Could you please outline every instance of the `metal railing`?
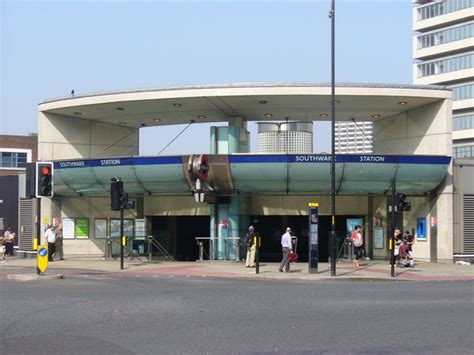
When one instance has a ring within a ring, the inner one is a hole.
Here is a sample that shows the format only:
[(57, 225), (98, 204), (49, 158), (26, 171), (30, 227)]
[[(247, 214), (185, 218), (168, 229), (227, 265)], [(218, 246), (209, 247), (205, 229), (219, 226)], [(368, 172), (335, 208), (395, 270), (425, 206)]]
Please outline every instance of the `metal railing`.
[[(105, 249), (104, 258), (113, 258), (114, 260), (120, 256), (120, 238), (116, 237), (112, 237), (108, 236), (105, 241)], [(133, 248), (133, 244), (134, 238), (132, 237), (127, 237), (127, 242), (124, 251), (124, 257), (131, 259), (131, 260), (136, 259), (140, 259), (139, 257), (144, 255), (138, 252), (137, 250)]]
[[(202, 237), (195, 237), (196, 242), (198, 246), (199, 252), (199, 257), (198, 261), (203, 261), (205, 256), (209, 260), (216, 260), (218, 253), (216, 249), (218, 247), (218, 243), (222, 240), (224, 247), (223, 254), (224, 260), (231, 260), (230, 250), (234, 249), (234, 259), (231, 259), (236, 261), (240, 261), (240, 254), (241, 238), (237, 237), (218, 238)], [(207, 253), (205, 244), (208, 243)]]
[(153, 252), (153, 248), (155, 248), (158, 252), (160, 254), (168, 261), (175, 261), (174, 257), (170, 254), (166, 248), (157, 240), (152, 236), (148, 236), (148, 253), (149, 261), (152, 261)]
[[(153, 254), (164, 257), (167, 261), (175, 261), (174, 257), (169, 252), (164, 245), (157, 240), (154, 236), (140, 236), (138, 237), (126, 237), (127, 241), (124, 251), (124, 256), (132, 260), (136, 259), (141, 260), (140, 257), (148, 257), (151, 262)], [(114, 260), (120, 256), (120, 238), (108, 236), (105, 241), (105, 249), (104, 258), (113, 258)]]
[(354, 249), (353, 244), (350, 238), (346, 237), (348, 238), (344, 238), (341, 246), (337, 255), (336, 259), (348, 261), (352, 261), (354, 257)]

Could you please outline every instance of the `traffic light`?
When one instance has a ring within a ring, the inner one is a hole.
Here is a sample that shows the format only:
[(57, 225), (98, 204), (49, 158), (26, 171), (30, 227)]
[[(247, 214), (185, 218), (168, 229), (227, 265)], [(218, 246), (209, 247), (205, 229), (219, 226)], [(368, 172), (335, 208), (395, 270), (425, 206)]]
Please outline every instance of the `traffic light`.
[(406, 201), (406, 195), (402, 193), (397, 193), (396, 195), (396, 199), (395, 203), (396, 207), (396, 211), (410, 211), (412, 206), (411, 203)]
[(49, 162), (36, 162), (36, 197), (53, 197), (53, 163)]
[(122, 182), (120, 178), (113, 178), (111, 184), (110, 194), (111, 200), (111, 209), (115, 211), (117, 211), (121, 209), (122, 201), (124, 193), (123, 186), (123, 180)]
[(25, 193), (25, 197), (28, 198), (35, 198), (36, 196), (36, 163), (27, 163), (26, 166), (26, 172)]

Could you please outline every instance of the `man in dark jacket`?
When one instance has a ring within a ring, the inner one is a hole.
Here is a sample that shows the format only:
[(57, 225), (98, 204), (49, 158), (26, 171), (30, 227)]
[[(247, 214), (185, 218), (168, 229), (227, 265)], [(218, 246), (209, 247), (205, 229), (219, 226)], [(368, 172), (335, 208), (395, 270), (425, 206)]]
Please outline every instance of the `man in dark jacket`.
[(254, 242), (254, 238), (256, 235), (255, 231), (254, 233), (254, 228), (253, 226), (249, 226), (248, 231), (244, 240), (247, 252), (246, 257), (246, 267), (254, 267), (255, 265), (255, 255), (256, 247)]

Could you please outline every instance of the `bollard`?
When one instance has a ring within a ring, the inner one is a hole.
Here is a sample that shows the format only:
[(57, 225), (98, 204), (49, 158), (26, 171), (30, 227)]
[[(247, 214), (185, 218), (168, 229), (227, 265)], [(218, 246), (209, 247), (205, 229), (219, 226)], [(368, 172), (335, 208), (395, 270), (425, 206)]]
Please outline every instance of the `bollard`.
[(201, 240), (199, 243), (199, 261), (203, 261), (203, 243)]
[(240, 261), (240, 244), (239, 240), (236, 240), (235, 243), (235, 261), (238, 262)]
[(149, 260), (151, 263), (152, 259), (152, 240), (153, 236), (148, 236), (148, 248)]
[(261, 239), (259, 235), (257, 234), (254, 238), (254, 244), (256, 247), (256, 256), (255, 254), (256, 260), (256, 274), (259, 274), (259, 265), (260, 267), (259, 258), (259, 249), (261, 245)]

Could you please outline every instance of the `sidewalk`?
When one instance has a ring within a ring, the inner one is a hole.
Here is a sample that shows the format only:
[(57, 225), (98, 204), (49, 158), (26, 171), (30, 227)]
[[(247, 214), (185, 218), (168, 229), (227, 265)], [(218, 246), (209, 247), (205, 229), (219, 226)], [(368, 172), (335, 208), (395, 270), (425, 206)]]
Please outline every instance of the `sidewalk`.
[[(199, 277), (239, 278), (316, 281), (323, 280), (388, 280), (421, 281), (436, 281), (459, 280), (474, 281), (474, 265), (439, 264), (420, 262), (413, 268), (395, 268), (396, 278), (390, 277), (390, 266), (387, 261), (362, 261), (360, 270), (355, 270), (352, 264), (339, 262), (336, 267), (336, 277), (331, 277), (329, 263), (320, 263), (317, 274), (308, 274), (308, 263), (301, 263), (291, 264), (291, 273), (282, 273), (278, 271), (279, 263), (260, 263), (260, 273), (256, 274), (254, 268), (245, 268), (244, 262), (220, 261), (188, 262), (148, 262), (145, 258), (141, 260), (125, 261), (125, 270), (120, 270), (120, 260), (105, 260), (99, 257), (71, 257), (66, 260), (50, 262), (46, 274), (63, 273), (93, 272), (112, 273), (148, 276)], [(13, 273), (36, 273), (36, 258), (14, 258), (0, 264), (0, 275), (4, 276)]]

